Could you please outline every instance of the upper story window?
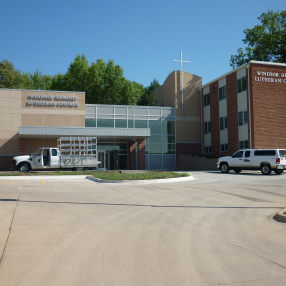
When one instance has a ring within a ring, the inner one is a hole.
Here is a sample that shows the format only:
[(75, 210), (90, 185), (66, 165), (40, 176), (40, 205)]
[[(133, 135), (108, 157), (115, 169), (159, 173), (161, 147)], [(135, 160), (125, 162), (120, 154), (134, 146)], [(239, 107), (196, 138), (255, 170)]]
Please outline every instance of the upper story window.
[(227, 95), (226, 86), (223, 86), (219, 88), (219, 100), (221, 100), (225, 99)]
[(241, 111), (239, 112), (238, 113), (238, 125), (241, 126), (248, 123), (248, 112), (246, 111)]
[(208, 122), (204, 122), (204, 133), (207, 134), (211, 132), (211, 123), (209, 120)]
[(237, 93), (239, 93), (246, 90), (246, 77), (243, 77), (237, 80)]
[(227, 124), (227, 117), (220, 117), (220, 129), (221, 131), (225, 129), (227, 129), (228, 125)]
[(206, 106), (210, 105), (210, 94), (208, 93), (206, 94), (204, 94), (203, 97), (203, 102), (204, 106)]

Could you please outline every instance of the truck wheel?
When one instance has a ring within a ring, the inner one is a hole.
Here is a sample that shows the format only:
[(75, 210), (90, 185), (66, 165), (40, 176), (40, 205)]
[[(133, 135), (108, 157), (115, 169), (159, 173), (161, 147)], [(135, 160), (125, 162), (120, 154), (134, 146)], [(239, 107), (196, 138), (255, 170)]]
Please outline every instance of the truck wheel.
[(227, 163), (223, 163), (220, 165), (220, 169), (222, 173), (228, 173), (229, 171), (229, 167)]
[(19, 166), (19, 171), (22, 172), (26, 173), (30, 171), (30, 165), (28, 163), (24, 163)]
[(283, 170), (281, 169), (277, 169), (273, 171), (278, 175), (282, 174), (283, 172)]
[(271, 173), (271, 169), (270, 165), (262, 165), (261, 167), (261, 171), (263, 175), (269, 175)]

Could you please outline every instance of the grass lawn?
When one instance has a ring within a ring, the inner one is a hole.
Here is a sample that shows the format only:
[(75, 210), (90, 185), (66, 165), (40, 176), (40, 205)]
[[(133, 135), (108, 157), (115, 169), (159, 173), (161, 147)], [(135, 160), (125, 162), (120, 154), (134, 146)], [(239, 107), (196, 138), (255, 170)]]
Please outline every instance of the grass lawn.
[(0, 173), (0, 176), (35, 176), (52, 175), (50, 176), (57, 175), (87, 175), (92, 176), (99, 179), (108, 180), (138, 180), (161, 179), (168, 178), (185, 177), (189, 175), (186, 173), (179, 173), (168, 171), (154, 171), (138, 172), (134, 172), (122, 171), (124, 172), (116, 171), (38, 171), (40, 172), (34, 171), (26, 173), (11, 171), (13, 172), (6, 172)]

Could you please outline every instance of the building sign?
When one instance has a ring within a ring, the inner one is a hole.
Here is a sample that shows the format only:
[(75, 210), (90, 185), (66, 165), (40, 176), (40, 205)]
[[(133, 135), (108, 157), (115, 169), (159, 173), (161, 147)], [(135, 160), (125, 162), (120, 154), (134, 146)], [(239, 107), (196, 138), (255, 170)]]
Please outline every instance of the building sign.
[(28, 95), (27, 97), (26, 106), (29, 107), (53, 107), (60, 108), (64, 107), (69, 108), (75, 108), (79, 107), (79, 103), (77, 102), (78, 98), (75, 96), (61, 96), (41, 95)]
[(262, 71), (256, 71), (256, 74), (254, 80), (256, 82), (274, 83), (282, 84), (286, 84), (286, 73), (277, 72), (273, 72), (267, 71), (268, 72)]

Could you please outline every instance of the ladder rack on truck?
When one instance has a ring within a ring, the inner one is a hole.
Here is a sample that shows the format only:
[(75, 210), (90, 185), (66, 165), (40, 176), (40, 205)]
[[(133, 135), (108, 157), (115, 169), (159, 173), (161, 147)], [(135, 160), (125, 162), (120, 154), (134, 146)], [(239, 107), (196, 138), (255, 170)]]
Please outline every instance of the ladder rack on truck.
[(58, 146), (61, 156), (61, 164), (60, 164), (63, 168), (74, 167), (82, 168), (83, 167), (97, 167), (98, 163), (97, 156), (97, 137), (62, 137), (58, 139)]

